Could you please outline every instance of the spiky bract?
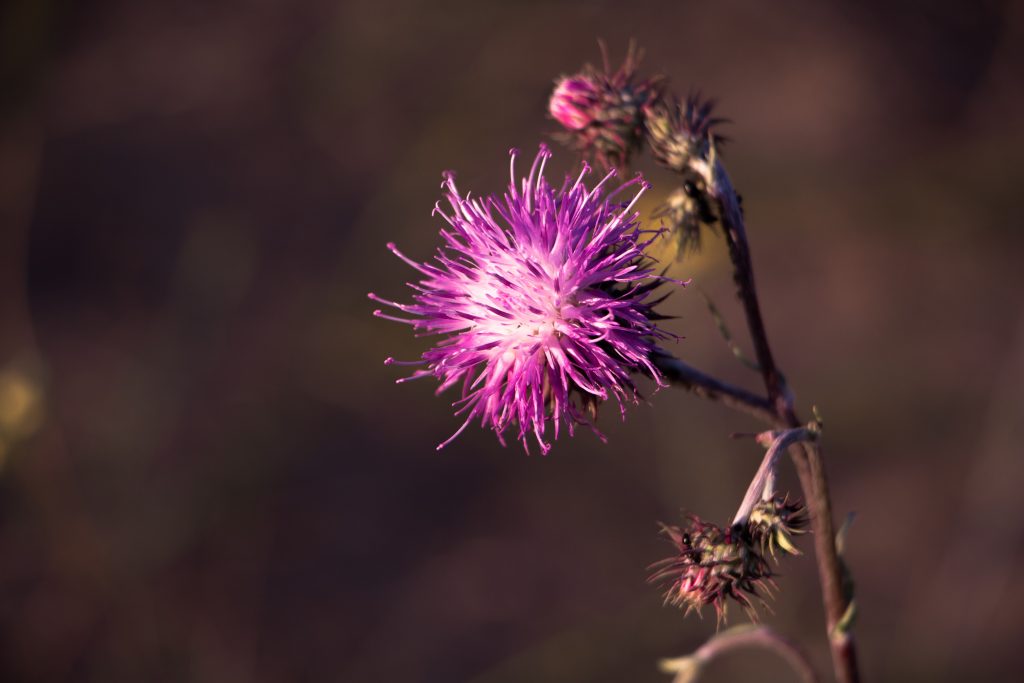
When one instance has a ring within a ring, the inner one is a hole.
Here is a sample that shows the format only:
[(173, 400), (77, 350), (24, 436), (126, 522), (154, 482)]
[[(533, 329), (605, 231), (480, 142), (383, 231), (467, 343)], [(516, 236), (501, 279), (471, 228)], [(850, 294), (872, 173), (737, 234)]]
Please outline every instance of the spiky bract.
[(731, 598), (741, 605), (752, 619), (756, 619), (754, 599), (766, 604), (761, 593), (769, 594), (774, 583), (769, 565), (754, 547), (745, 529), (739, 527), (726, 529), (691, 516), (688, 527), (663, 526), (663, 532), (676, 547), (676, 554), (651, 566), (654, 571), (648, 581), (669, 584), (665, 594), (665, 602), (684, 609), (688, 615), (692, 611), (700, 612), (704, 606), (712, 605), (720, 623), (727, 617), (727, 600)]

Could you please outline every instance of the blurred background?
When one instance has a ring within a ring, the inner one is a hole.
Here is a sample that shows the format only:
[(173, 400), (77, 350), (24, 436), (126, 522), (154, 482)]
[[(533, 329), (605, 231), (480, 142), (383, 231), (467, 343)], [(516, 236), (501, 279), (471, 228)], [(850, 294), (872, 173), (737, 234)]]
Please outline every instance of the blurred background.
[[(560, 440), (547, 458), (499, 446), (492, 434), (473, 427), (441, 453), (433, 449), (461, 424), (428, 381), (395, 387), (401, 370), (382, 366), (384, 357), (414, 358), (428, 345), (404, 326), (373, 318), (366, 291), (404, 300), (415, 273), (383, 247), (393, 239), (414, 259), (430, 258), (441, 222), (430, 215), (443, 169), (457, 169), (461, 187), (482, 195), (505, 187), (508, 147), (531, 152), (556, 129), (545, 109), (553, 79), (599, 58), (598, 37), (619, 62), (631, 37), (646, 49), (645, 73), (664, 71), (679, 94), (700, 89), (731, 119), (726, 161), (743, 198), (772, 345), (806, 415), (820, 407), (837, 518), (858, 512), (847, 543), (861, 613), (856, 627), (866, 681), (1003, 681), (1021, 676), (1024, 585), (1013, 578), (1024, 554), (1024, 307), (1024, 171), (1024, 6), (1007, 2), (507, 2), (385, 0), (204, 2), (10, 0), (0, 21), (0, 681), (537, 681), (667, 681), (656, 660), (689, 652), (715, 631), (714, 619), (684, 618), (645, 583), (647, 565), (672, 551), (655, 526), (693, 512), (722, 523), (730, 519), (761, 456), (758, 446), (728, 434), (759, 428), (752, 420), (674, 389), (658, 391), (620, 422), (612, 408), (601, 415), (608, 446), (587, 433)], [(769, 624), (806, 643), (819, 672), (829, 671), (813, 560), (787, 560)], [(671, 351), (700, 367), (756, 389), (759, 381), (734, 361), (692, 288), (669, 298), (670, 329), (685, 337)], [(707, 290), (746, 345), (721, 240), (709, 239), (701, 253), (671, 268)], [(795, 680), (772, 655), (752, 651), (713, 666), (707, 680)], [(648, 215), (672, 188), (670, 178), (644, 157), (637, 163), (654, 185), (641, 209)], [(556, 145), (551, 178), (571, 169), (575, 157)]]

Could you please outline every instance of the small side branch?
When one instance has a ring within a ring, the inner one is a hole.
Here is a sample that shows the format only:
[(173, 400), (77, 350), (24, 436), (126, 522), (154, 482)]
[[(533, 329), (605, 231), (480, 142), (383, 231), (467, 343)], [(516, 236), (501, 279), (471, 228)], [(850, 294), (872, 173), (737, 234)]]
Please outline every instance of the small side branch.
[(745, 625), (732, 628), (711, 638), (690, 656), (661, 661), (661, 669), (667, 673), (675, 673), (674, 683), (692, 683), (698, 679), (704, 666), (721, 655), (734, 650), (746, 648), (759, 648), (771, 650), (787, 661), (804, 683), (818, 683), (818, 678), (805, 653), (791, 640), (764, 626)]
[(779, 423), (771, 402), (767, 399), (742, 388), (727, 383), (704, 373), (663, 351), (658, 350), (653, 353), (651, 358), (653, 363), (672, 383), (687, 389), (698, 396), (719, 402), (725, 405), (748, 413), (769, 424)]

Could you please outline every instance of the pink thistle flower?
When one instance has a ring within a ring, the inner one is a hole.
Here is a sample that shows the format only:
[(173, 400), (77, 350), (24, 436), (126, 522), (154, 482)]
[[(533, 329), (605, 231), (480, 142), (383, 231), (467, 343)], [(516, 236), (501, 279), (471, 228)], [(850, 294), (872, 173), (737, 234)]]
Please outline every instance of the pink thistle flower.
[(638, 81), (636, 74), (642, 55), (631, 45), (624, 64), (612, 73), (606, 51), (602, 43), (603, 71), (588, 64), (579, 73), (559, 79), (549, 102), (549, 113), (569, 131), (561, 137), (604, 168), (622, 167), (627, 164), (632, 153), (640, 148), (644, 137), (644, 112), (661, 99), (664, 79), (660, 77)]
[[(445, 243), (431, 263), (416, 263), (389, 244), (388, 248), (425, 277), (412, 286), (414, 304), (390, 302), (371, 293), (369, 297), (417, 318), (392, 317), (378, 310), (374, 315), (408, 323), (426, 334), (446, 335), (415, 364), (425, 365), (407, 379), (434, 376), (440, 381), (438, 392), (461, 385), (461, 398), (453, 404), (466, 421), (439, 449), (454, 439), (474, 420), (495, 431), (503, 445), (505, 431), (512, 427), (525, 447), (530, 436), (545, 454), (551, 448), (545, 437), (550, 422), (556, 439), (563, 426), (572, 434), (576, 425), (587, 424), (603, 439), (593, 424), (598, 403), (615, 398), (624, 416), (626, 402), (637, 403), (639, 395), (631, 375), (641, 371), (663, 386), (663, 377), (650, 359), (656, 340), (672, 336), (658, 329), (649, 295), (666, 279), (655, 274), (644, 250), (658, 234), (644, 238), (633, 207), (647, 185), (639, 176), (608, 193), (613, 170), (589, 190), (583, 181), (588, 168), (556, 189), (544, 179), (544, 166), (551, 153), (542, 145), (527, 176), (517, 184), (513, 149), (510, 187), (503, 197), (469, 198), (460, 194), (450, 173), (442, 185), (451, 210), (434, 209), (449, 225), (440, 232)], [(638, 188), (627, 204), (613, 203), (614, 196), (630, 187)]]

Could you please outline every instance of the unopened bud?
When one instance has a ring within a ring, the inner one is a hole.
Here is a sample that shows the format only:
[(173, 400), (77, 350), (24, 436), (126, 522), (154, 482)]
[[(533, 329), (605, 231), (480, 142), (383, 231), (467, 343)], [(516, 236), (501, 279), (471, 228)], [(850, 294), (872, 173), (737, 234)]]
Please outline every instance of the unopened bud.
[(600, 100), (599, 86), (590, 78), (581, 74), (576, 76), (562, 79), (558, 84), (550, 99), (549, 106), (549, 111), (552, 116), (567, 129), (574, 131), (581, 130), (594, 122), (595, 107)]
[(644, 137), (644, 112), (661, 99), (663, 79), (659, 77), (643, 80), (635, 78), (641, 55), (631, 48), (623, 65), (613, 73), (606, 64), (603, 70), (587, 64), (580, 73), (559, 79), (549, 102), (549, 112), (567, 131), (562, 138), (606, 169), (626, 165), (631, 154), (640, 148)]

